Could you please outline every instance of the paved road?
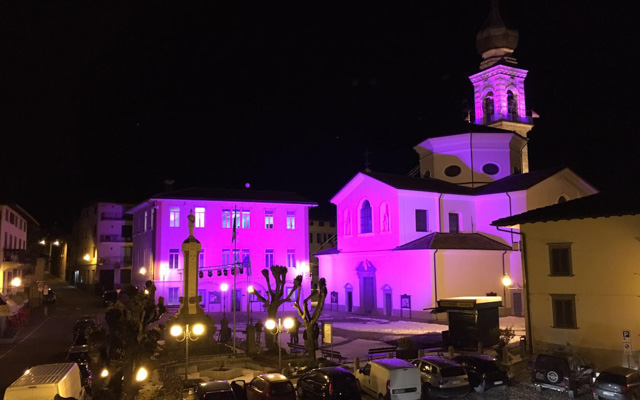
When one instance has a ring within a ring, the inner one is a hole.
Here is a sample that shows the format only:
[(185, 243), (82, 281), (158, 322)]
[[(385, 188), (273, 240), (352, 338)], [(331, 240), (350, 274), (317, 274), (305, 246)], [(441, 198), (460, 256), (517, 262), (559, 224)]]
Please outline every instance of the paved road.
[(104, 310), (100, 306), (99, 299), (73, 287), (65, 285), (62, 281), (52, 281), (50, 283), (58, 298), (57, 305), (49, 305), (46, 317), (43, 306), (31, 309), (31, 317), (29, 321), (12, 344), (0, 344), (0, 396), (4, 395), (5, 389), (27, 369), (32, 366), (42, 364), (60, 362), (65, 360), (67, 351), (72, 344), (72, 332), (74, 322), (82, 315), (93, 315), (103, 319)]

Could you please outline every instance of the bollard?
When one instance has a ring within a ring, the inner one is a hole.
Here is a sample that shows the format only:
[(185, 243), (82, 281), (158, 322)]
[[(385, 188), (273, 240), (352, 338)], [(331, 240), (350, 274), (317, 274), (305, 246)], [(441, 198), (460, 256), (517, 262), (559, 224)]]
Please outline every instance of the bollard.
[(504, 365), (505, 365), (509, 364), (510, 360), (510, 355), (509, 350), (507, 346), (504, 346), (502, 350), (502, 361)]
[(526, 348), (526, 336), (522, 336), (521, 335), (519, 345), (520, 343), (520, 353), (523, 358), (526, 354), (527, 349)]
[(448, 349), (449, 358), (453, 358), (454, 356), (454, 348), (453, 346), (449, 346)]
[(360, 360), (357, 356), (355, 359), (354, 357), (354, 372), (360, 369)]

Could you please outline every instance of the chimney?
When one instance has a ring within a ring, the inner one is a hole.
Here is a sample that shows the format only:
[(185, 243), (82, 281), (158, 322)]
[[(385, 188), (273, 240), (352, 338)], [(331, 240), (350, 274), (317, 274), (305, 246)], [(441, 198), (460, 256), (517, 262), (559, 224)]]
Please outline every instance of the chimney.
[(173, 179), (166, 179), (164, 180), (165, 188), (165, 192), (170, 192), (174, 190), (173, 187), (175, 180)]

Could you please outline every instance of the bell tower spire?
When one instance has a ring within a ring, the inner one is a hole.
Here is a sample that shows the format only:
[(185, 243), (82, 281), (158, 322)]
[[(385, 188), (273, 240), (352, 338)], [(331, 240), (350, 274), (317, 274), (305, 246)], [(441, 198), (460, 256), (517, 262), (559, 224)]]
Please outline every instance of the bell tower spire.
[[(483, 60), (480, 65), (480, 72), (469, 77), (474, 87), (474, 98), (475, 124), (488, 126), (513, 131), (525, 138), (533, 126), (532, 117), (527, 116), (524, 83), (528, 71), (517, 67), (517, 61), (513, 54), (518, 45), (519, 35), (518, 31), (507, 27), (501, 17), (499, 0), (492, 0), (490, 12), (485, 23), (476, 36), (476, 48)], [(526, 146), (521, 150), (522, 172), (529, 172), (528, 150)]]

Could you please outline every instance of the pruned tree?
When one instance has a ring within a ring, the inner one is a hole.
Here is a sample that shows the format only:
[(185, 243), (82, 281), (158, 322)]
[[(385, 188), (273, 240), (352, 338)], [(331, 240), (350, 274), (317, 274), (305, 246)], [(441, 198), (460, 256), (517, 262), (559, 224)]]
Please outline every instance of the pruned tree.
[[(299, 275), (293, 280), (293, 288), (287, 295), (285, 292), (285, 287), (287, 271), (287, 267), (281, 266), (271, 266), (270, 269), (272, 275), (275, 281), (274, 287), (271, 286), (268, 269), (262, 270), (262, 274), (265, 278), (267, 285), (266, 298), (257, 292), (254, 293), (259, 301), (263, 303), (267, 308), (268, 319), (272, 319), (277, 320), (277, 312), (280, 306), (286, 302), (290, 301), (292, 296), (296, 291), (299, 292), (303, 276)], [(265, 343), (269, 349), (274, 347), (274, 335), (265, 335)]]
[[(325, 278), (321, 278), (318, 283), (318, 285), (313, 287), (309, 296), (304, 299), (301, 307), (300, 303), (301, 291), (298, 289), (294, 306), (301, 317), (304, 325), (307, 339), (305, 343), (306, 349), (310, 357), (314, 360), (316, 359), (316, 346), (317, 344), (313, 334), (316, 325), (322, 312), (327, 294), (326, 282)], [(317, 297), (317, 303), (312, 313), (308, 302)]]

